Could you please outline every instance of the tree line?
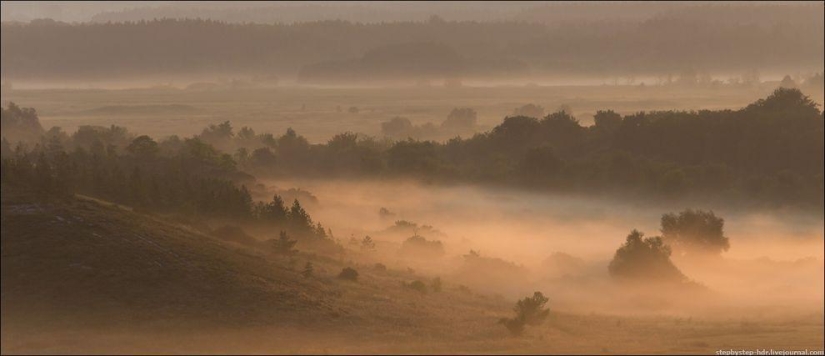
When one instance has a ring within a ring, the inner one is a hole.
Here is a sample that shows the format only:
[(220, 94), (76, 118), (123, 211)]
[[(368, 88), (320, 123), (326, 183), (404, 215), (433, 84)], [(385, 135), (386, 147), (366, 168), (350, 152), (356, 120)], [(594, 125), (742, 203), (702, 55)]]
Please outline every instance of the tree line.
[(816, 104), (796, 88), (779, 88), (774, 93), (739, 110), (720, 110), (640, 112), (624, 116), (610, 110), (598, 111), (593, 126), (582, 126), (575, 117), (562, 110), (539, 118), (521, 115), (507, 117), (492, 130), (466, 138), (458, 137), (442, 142), (409, 138), (394, 141), (347, 132), (336, 135), (324, 144), (312, 144), (291, 129), (279, 137), (269, 134), (258, 134), (246, 126), (236, 134), (228, 121), (208, 128), (198, 137), (226, 152), (234, 152), (232, 157), (240, 169), (255, 175), (325, 177), (410, 177), (428, 181), (489, 183), (590, 194), (620, 193), (665, 199), (708, 198), (756, 202), (760, 204), (823, 207), (823, 117)]
[[(28, 152), (25, 160), (33, 165), (42, 156), (59, 164), (70, 161), (74, 166), (54, 170), (72, 170), (77, 178), (60, 182), (98, 190), (107, 197), (140, 205), (140, 198), (122, 196), (134, 191), (146, 192), (148, 197), (185, 193), (200, 185), (227, 202), (211, 209), (204, 204), (186, 203), (204, 209), (247, 211), (248, 199), (241, 188), (234, 188), (226, 181), (251, 182), (255, 177), (351, 177), (412, 178), (433, 182), (473, 182), (588, 194), (624, 194), (661, 199), (723, 199), (776, 206), (787, 205), (823, 209), (824, 119), (816, 104), (798, 90), (784, 88), (739, 110), (641, 112), (623, 116), (610, 110), (597, 112), (593, 126), (584, 126), (564, 110), (543, 117), (511, 116), (489, 131), (466, 138), (457, 137), (443, 142), (409, 139), (394, 141), (347, 132), (336, 135), (324, 144), (313, 144), (290, 128), (283, 135), (259, 134), (247, 126), (236, 132), (229, 122), (206, 127), (200, 135), (184, 139), (174, 136), (156, 142), (147, 136), (132, 138), (124, 128), (83, 126), (70, 137), (56, 127), (44, 132), (38, 153)], [(4, 110), (4, 121), (23, 114), (13, 106)], [(8, 140), (3, 142), (4, 157), (14, 151)], [(94, 183), (102, 180), (118, 182), (109, 187)], [(163, 206), (163, 198), (147, 198)], [(73, 146), (71, 153), (60, 151), (65, 146)], [(163, 187), (155, 188), (158, 180), (164, 180)], [(132, 183), (137, 189), (125, 189)]]
[[(753, 18), (746, 7), (731, 8), (725, 17), (709, 21), (700, 16), (686, 17), (678, 12), (631, 22), (591, 21), (587, 23), (555, 22), (549, 25), (519, 21), (484, 22), (462, 21), (391, 22), (366, 24), (343, 21), (323, 21), (288, 24), (241, 24), (195, 19), (161, 19), (119, 22), (66, 24), (49, 20), (2, 24), (2, 65), (6, 79), (62, 79), (182, 75), (213, 73), (294, 77), (301, 71), (303, 78), (323, 80), (366, 80), (365, 73), (374, 76), (402, 76), (416, 80), (435, 75), (440, 77), (497, 78), (533, 78), (537, 75), (570, 74), (593, 76), (630, 76), (675, 74), (687, 70), (740, 72), (742, 68), (768, 70), (793, 67), (811, 70), (822, 67), (822, 17), (810, 16), (823, 8), (811, 6), (812, 11), (795, 9), (782, 17), (793, 20), (774, 24)], [(776, 18), (781, 10), (766, 11)]]
[(4, 190), (8, 188), (26, 190), (43, 200), (66, 199), (77, 193), (154, 213), (207, 218), (218, 218), (288, 231), (293, 236), (326, 239), (330, 234), (319, 222), (315, 222), (296, 198), (290, 205), (277, 195), (267, 202), (254, 200), (245, 184), (253, 183), (255, 178), (238, 170), (233, 159), (197, 138), (165, 140), (160, 144), (148, 136), (133, 136), (125, 129), (114, 125), (110, 127), (82, 126), (72, 136), (56, 128), (46, 131), (42, 130), (33, 109), (22, 109), (11, 103), (8, 109), (3, 107), (1, 120), (5, 123), (24, 123), (34, 132), (40, 131), (40, 140), (32, 142), (21, 141), (13, 149), (7, 137), (3, 137), (2, 182)]

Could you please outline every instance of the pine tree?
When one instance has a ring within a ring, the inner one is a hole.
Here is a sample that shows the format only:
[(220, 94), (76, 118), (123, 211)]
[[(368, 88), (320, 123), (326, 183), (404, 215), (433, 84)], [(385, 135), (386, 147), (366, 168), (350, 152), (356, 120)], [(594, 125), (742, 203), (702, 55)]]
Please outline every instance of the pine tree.
[(263, 210), (262, 218), (266, 221), (272, 224), (279, 225), (283, 224), (287, 218), (288, 212), (283, 200), (279, 195), (275, 195), (272, 201), (265, 206)]
[(273, 239), (269, 240), (275, 253), (280, 254), (291, 254), (297, 251), (292, 249), (297, 242), (297, 240), (291, 240), (285, 231), (281, 231), (278, 239)]
[(361, 246), (362, 250), (375, 250), (375, 244), (371, 237), (369, 236), (365, 236), (365, 237), (362, 241)]
[(294, 231), (300, 234), (305, 235), (313, 232), (314, 230), (311, 218), (308, 214), (302, 207), (296, 198), (289, 212), (288, 217), (290, 225)]
[(320, 222), (318, 222), (315, 229), (315, 234), (316, 238), (323, 239), (327, 238), (327, 235), (326, 230), (325, 230)]

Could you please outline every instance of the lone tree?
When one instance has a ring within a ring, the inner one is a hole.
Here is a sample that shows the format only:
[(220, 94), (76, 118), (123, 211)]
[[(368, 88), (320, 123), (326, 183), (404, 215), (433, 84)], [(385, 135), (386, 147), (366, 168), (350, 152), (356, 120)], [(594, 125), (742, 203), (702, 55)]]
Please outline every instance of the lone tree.
[(278, 239), (273, 239), (269, 240), (272, 247), (275, 253), (280, 254), (286, 255), (294, 253), (293, 247), (297, 242), (297, 240), (291, 240), (285, 231), (281, 231)]
[(644, 234), (634, 229), (627, 237), (626, 242), (617, 250), (613, 259), (609, 264), (608, 269), (611, 276), (621, 281), (638, 282), (649, 282), (653, 281), (664, 282), (681, 282), (686, 278), (670, 260), (671, 251), (669, 246), (665, 245), (661, 237), (654, 237), (644, 238)]
[(724, 219), (716, 216), (712, 211), (692, 210), (688, 209), (678, 214), (664, 214), (661, 219), (661, 230), (664, 241), (673, 247), (676, 252), (681, 255), (717, 255), (729, 249), (729, 240), (723, 233)]
[(364, 250), (375, 250), (375, 244), (371, 237), (367, 235), (368, 236), (365, 236), (361, 243), (361, 249)]
[(499, 323), (504, 325), (508, 329), (512, 335), (517, 336), (522, 334), (526, 325), (534, 326), (543, 323), (549, 315), (549, 310), (544, 307), (549, 299), (537, 290), (532, 297), (527, 297), (518, 301), (514, 309), (516, 316), (513, 318), (503, 318), (499, 320)]

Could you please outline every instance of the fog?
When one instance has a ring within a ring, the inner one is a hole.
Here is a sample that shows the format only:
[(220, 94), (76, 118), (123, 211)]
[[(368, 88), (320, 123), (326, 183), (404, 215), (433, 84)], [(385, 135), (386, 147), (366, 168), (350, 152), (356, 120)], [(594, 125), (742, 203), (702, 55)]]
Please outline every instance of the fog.
[[(631, 305), (621, 288), (610, 285), (607, 274), (607, 264), (629, 231), (635, 228), (654, 236), (659, 234), (659, 219), (663, 213), (684, 209), (683, 205), (611, 200), (472, 186), (443, 187), (410, 182), (356, 181), (267, 181), (268, 193), (274, 194), (279, 187), (297, 187), (313, 194), (319, 202), (308, 206), (309, 211), (330, 227), (338, 238), (371, 236), (379, 243), (380, 259), (389, 265), (401, 262), (435, 275), (449, 275), (460, 268), (462, 255), (474, 250), (486, 257), (500, 258), (524, 267), (523, 271), (507, 276), (505, 280), (466, 278), (467, 285), (511, 297), (516, 297), (538, 287), (554, 292), (554, 302), (570, 310), (621, 314), (650, 312), (647, 306)], [(755, 312), (777, 317), (776, 308), (783, 308), (784, 316), (822, 311), (823, 285), (823, 220), (821, 215), (772, 211), (742, 211), (724, 207), (702, 206), (725, 218), (725, 232), (731, 241), (731, 248), (719, 259), (704, 260), (676, 259), (676, 264), (692, 280), (706, 286), (713, 296), (683, 298), (677, 290), (670, 300), (673, 304), (654, 311), (680, 315), (688, 314), (719, 318), (741, 317)], [(434, 227), (416, 233), (430, 240), (439, 240), (445, 245), (446, 255), (440, 259), (406, 260), (398, 251), (401, 242), (414, 233), (391, 233), (387, 231), (398, 219)], [(558, 271), (546, 260), (558, 251), (584, 260), (577, 270)], [(380, 216), (381, 207), (389, 210), (392, 216)], [(460, 281), (468, 276), (456, 276)]]
[(451, 354), (703, 354), (723, 350), (821, 350), (825, 344), (825, 118), (825, 44), (824, 2), (542, 2), (520, 1), (466, 2), (316, 2), (194, 1), (62, 2), (2, 1), (0, 115), (2, 130), (2, 294), (2, 353)]

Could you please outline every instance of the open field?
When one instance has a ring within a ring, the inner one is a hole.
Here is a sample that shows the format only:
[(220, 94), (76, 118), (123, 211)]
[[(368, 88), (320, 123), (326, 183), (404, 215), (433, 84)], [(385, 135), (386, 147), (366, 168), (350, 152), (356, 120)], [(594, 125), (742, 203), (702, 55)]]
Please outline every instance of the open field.
[[(595, 111), (611, 109), (623, 115), (642, 111), (663, 110), (738, 109), (770, 93), (775, 87), (767, 82), (760, 87), (742, 88), (723, 86), (716, 88), (690, 88), (647, 86), (515, 86), (444, 88), (341, 88), (289, 87), (204, 91), (165, 88), (104, 90), (100, 89), (52, 89), (3, 91), (3, 102), (12, 101), (22, 106), (37, 108), (44, 127), (59, 126), (71, 133), (80, 125), (121, 125), (133, 132), (159, 138), (173, 135), (188, 136), (199, 133), (205, 126), (229, 120), (237, 128), (248, 126), (259, 132), (282, 133), (290, 126), (314, 143), (324, 142), (337, 133), (348, 131), (381, 136), (381, 123), (397, 116), (408, 117), (414, 125), (429, 122), (439, 125), (454, 107), (470, 107), (478, 112), (478, 131), (485, 131), (498, 124), (517, 107), (530, 103), (543, 106), (549, 114), (565, 104), (584, 125), (592, 125)], [(822, 103), (822, 92), (809, 94), (817, 103)], [(358, 107), (359, 113), (347, 112), (350, 107)]]

